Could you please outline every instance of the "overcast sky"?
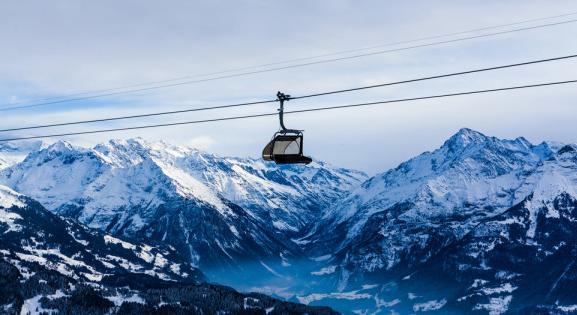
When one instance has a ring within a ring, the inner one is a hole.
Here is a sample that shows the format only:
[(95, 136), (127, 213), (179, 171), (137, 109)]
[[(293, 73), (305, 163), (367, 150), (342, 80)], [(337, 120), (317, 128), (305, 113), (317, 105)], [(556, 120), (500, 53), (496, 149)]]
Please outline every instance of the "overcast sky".
[[(39, 99), (189, 76), (390, 43), (549, 16), (577, 12), (577, 2), (552, 0), (418, 1), (272, 0), (234, 1), (121, 1), (115, 0), (93, 1), (62, 0), (44, 1), (18, 1), (0, 0), (0, 108), (33, 104)], [(366, 57), (136, 93), (36, 107), (24, 110), (0, 112), (3, 128), (208, 106), (273, 98), (277, 90), (296, 95), (553, 57), (577, 53), (577, 22), (545, 28)], [(577, 84), (529, 90), (384, 105), (369, 108), (340, 110), (286, 116), (287, 127), (305, 130), (305, 151), (314, 157), (341, 166), (359, 169), (372, 173), (383, 171), (421, 152), (435, 149), (460, 128), (468, 127), (496, 137), (511, 138), (522, 136), (535, 143), (545, 140), (577, 142)], [(288, 109), (339, 105), (553, 81), (577, 79), (577, 59), (547, 64), (378, 89), (335, 96), (288, 102)], [(73, 143), (88, 145), (114, 138), (139, 137), (195, 146), (222, 155), (258, 157), (263, 147), (279, 126), (275, 117), (65, 138)], [(3, 137), (55, 133), (200, 119), (276, 111), (275, 103), (240, 109), (231, 109), (72, 127), (5, 133)], [(451, 37), (443, 40), (577, 18), (577, 15)], [(385, 47), (398, 48), (433, 41)]]

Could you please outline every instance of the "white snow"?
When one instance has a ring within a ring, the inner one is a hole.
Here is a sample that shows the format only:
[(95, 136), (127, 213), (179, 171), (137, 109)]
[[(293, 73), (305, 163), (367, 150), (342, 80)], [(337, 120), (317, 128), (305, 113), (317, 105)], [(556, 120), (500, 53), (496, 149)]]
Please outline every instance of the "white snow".
[(171, 264), (170, 268), (172, 272), (178, 275), (180, 275), (181, 271), (181, 267), (180, 267), (181, 265), (176, 263), (172, 263), (174, 264)]
[(441, 300), (432, 300), (427, 302), (421, 303), (417, 303), (413, 305), (413, 311), (418, 312), (422, 312), (433, 311), (441, 309), (447, 302), (446, 298)]
[(39, 249), (26, 246), (21, 248), (29, 253), (15, 253), (22, 260), (30, 262), (35, 262), (60, 273), (77, 279), (80, 275), (76, 274), (73, 267), (82, 267), (88, 270), (90, 273), (82, 273), (81, 275), (92, 281), (99, 281), (103, 275), (96, 271), (93, 267), (86, 264), (82, 261), (69, 257), (61, 253), (59, 249)]
[(317, 271), (315, 271), (311, 272), (311, 275), (319, 276), (324, 275), (331, 274), (335, 272), (338, 266), (334, 265), (326, 267), (325, 267)]
[(415, 298), (420, 297), (414, 293), (410, 292), (408, 294), (408, 299), (410, 300), (417, 299)]
[(18, 199), (20, 195), (21, 194), (19, 194), (13, 190), (5, 186), (1, 185), (0, 186), (0, 207), (3, 208), (9, 208), (13, 206), (19, 207), (23, 207), (25, 205)]
[(251, 287), (244, 291), (249, 292), (256, 292), (268, 295), (277, 295), (287, 300), (295, 296), (295, 293), (289, 290), (289, 287), (264, 286), (261, 286), (257, 287)]
[(34, 297), (29, 299), (26, 299), (23, 304), (20, 313), (20, 315), (25, 315), (40, 314), (40, 310), (43, 308), (40, 305), (39, 301), (42, 297), (42, 295), (38, 295)]
[(17, 256), (22, 260), (30, 262), (36, 262), (42, 265), (45, 265), (47, 261), (47, 259), (43, 257), (21, 253), (16, 253)]
[(167, 275), (161, 272), (157, 272), (156, 270), (150, 270), (150, 269), (144, 271), (144, 274), (162, 279), (163, 280), (171, 280), (171, 278)]
[(14, 207), (24, 207), (24, 205), (19, 199), (20, 195), (9, 188), (4, 186), (0, 185), (0, 222), (6, 224), (9, 228), (3, 233), (16, 232), (21, 231), (22, 226), (14, 222), (17, 220), (21, 220), (22, 218), (18, 213), (10, 212), (5, 210)]
[(510, 293), (517, 289), (518, 288), (513, 286), (509, 283), (505, 283), (498, 287), (488, 288), (484, 288), (480, 290), (483, 293), (487, 295), (497, 294), (504, 293)]
[(101, 281), (104, 275), (103, 274), (99, 274), (83, 273), (82, 275), (87, 279), (90, 281), (95, 282), (97, 282)]
[(84, 246), (86, 246), (90, 243), (88, 241), (80, 239), (78, 239), (74, 233), (75, 232), (69, 232), (69, 234), (75, 241)]
[(23, 278), (27, 280), (28, 279), (36, 273), (30, 271), (29, 268), (26, 267), (21, 265), (21, 261), (13, 259), (9, 259), (8, 261), (14, 266), (18, 269), (19, 273), (21, 274)]
[[(417, 209), (413, 215), (418, 215), (425, 219), (430, 216), (445, 212), (451, 212), (455, 205), (478, 202), (490, 196), (492, 205), (504, 208), (512, 205), (509, 196), (499, 197), (498, 192), (516, 189), (520, 184), (514, 173), (537, 164), (541, 158), (530, 150), (525, 143), (505, 140), (493, 140), (473, 131), (462, 130), (451, 140), (463, 146), (463, 152), (449, 152), (449, 146), (444, 146), (433, 152), (426, 152), (404, 163), (400, 167), (376, 176), (355, 191), (350, 197), (328, 214), (341, 222), (362, 211), (363, 215), (349, 234), (354, 235), (364, 223), (366, 218), (377, 211), (386, 209), (396, 203), (408, 200), (416, 203)], [(506, 161), (485, 146), (486, 141), (511, 152), (512, 160)], [(492, 172), (487, 160), (510, 172), (502, 175)]]
[(386, 308), (391, 307), (400, 303), (401, 303), (401, 300), (399, 299), (394, 299), (390, 301), (388, 301), (378, 298), (375, 294), (375, 304), (378, 310), (379, 309), (383, 307), (384, 307)]
[(107, 259), (99, 256), (97, 255), (94, 256), (98, 259), (98, 261), (101, 263), (107, 268), (112, 269), (116, 268), (116, 265), (113, 264), (107, 261)]
[(119, 244), (120, 245), (124, 248), (127, 249), (132, 250), (136, 249), (137, 246), (133, 244), (123, 241), (117, 238), (113, 237), (109, 235), (104, 235), (104, 239), (105, 243)]
[[(42, 308), (40, 301), (40, 299), (44, 296), (40, 295), (38, 295), (28, 299), (24, 300), (23, 304), (21, 308), (20, 315), (27, 315), (46, 314), (50, 315), (51, 314), (58, 314), (57, 310), (47, 309)], [(55, 297), (58, 297), (58, 291)]]
[(284, 276), (277, 272), (269, 266), (262, 261), (259, 261), (262, 266), (268, 271), (272, 274), (278, 277), (283, 278), (284, 278)]
[(231, 225), (229, 225), (229, 228), (232, 233), (238, 238), (240, 237), (240, 235), (238, 231), (235, 226)]
[(305, 245), (310, 243), (312, 241), (308, 240), (305, 240), (301, 238), (302, 239), (293, 239), (295, 238), (291, 239), (291, 241), (298, 245)]
[(332, 258), (332, 255), (330, 254), (326, 254), (328, 255), (325, 255), (317, 257), (314, 257), (311, 259), (317, 262), (327, 261), (328, 260)]
[(139, 296), (137, 295), (139, 294), (134, 293), (130, 296), (124, 296), (116, 291), (117, 294), (113, 296), (106, 296), (105, 298), (114, 303), (117, 307), (121, 306), (123, 302), (132, 302), (141, 304), (145, 304), (145, 303), (144, 299)]
[(485, 304), (480, 303), (474, 306), (474, 310), (488, 310), (490, 315), (497, 315), (504, 314), (508, 309), (509, 304), (512, 300), (512, 295), (507, 296), (490, 298), (489, 303)]
[(173, 179), (177, 186), (177, 190), (181, 195), (186, 197), (197, 198), (205, 202), (214, 206), (223, 215), (225, 216), (233, 214), (230, 210), (214, 192), (207, 186), (185, 171), (163, 161), (158, 159), (155, 159), (156, 164), (160, 166), (165, 175)]
[(564, 305), (566, 306), (561, 305), (557, 305), (556, 308), (564, 312), (576, 312), (577, 310), (577, 304), (573, 305)]
[(259, 308), (249, 304), (252, 303), (258, 303), (259, 301), (258, 299), (250, 297), (245, 297), (243, 300), (243, 307), (245, 310), (248, 309), (255, 308)]
[(13, 303), (9, 303), (9, 304), (2, 305), (0, 306), (4, 312), (8, 313), (9, 310), (13, 307)]
[(157, 253), (154, 257), (154, 265), (161, 268), (167, 265), (168, 264), (168, 260), (162, 255), (159, 253)]
[(281, 220), (276, 220), (272, 222), (272, 225), (276, 228), (280, 230), (285, 230), (298, 231), (298, 228), (296, 227), (291, 226), (285, 222)]
[(476, 288), (481, 286), (489, 282), (489, 281), (482, 279), (475, 279), (473, 283), (470, 287), (470, 289), (472, 288)]
[(291, 265), (291, 264), (287, 258), (285, 257), (284, 253), (280, 252), (282, 253), (279, 253), (279, 257), (281, 258), (281, 265), (284, 267), (290, 267)]
[(152, 263), (155, 259), (155, 257), (151, 252), (152, 247), (151, 247), (147, 245), (143, 245), (140, 251), (136, 253), (138, 257), (147, 262), (148, 263)]
[(361, 286), (362, 290), (368, 290), (376, 288), (380, 285), (377, 284), (364, 284)]
[(22, 227), (21, 225), (15, 223), (16, 220), (21, 220), (22, 218), (19, 214), (11, 212), (8, 212), (1, 208), (0, 209), (0, 221), (8, 226), (8, 229), (3, 233), (5, 234), (11, 232), (16, 232), (21, 231)]
[(106, 258), (109, 260), (117, 262), (119, 266), (129, 271), (136, 272), (142, 271), (144, 269), (142, 265), (135, 264), (121, 257), (111, 255), (107, 255)]
[(368, 299), (372, 299), (373, 297), (372, 295), (365, 293), (358, 293), (358, 291), (351, 291), (349, 292), (344, 292), (322, 293), (315, 293), (304, 296), (298, 296), (296, 297), (299, 302), (307, 305), (314, 301), (317, 301), (325, 299), (343, 299), (347, 300)]
[(47, 298), (52, 300), (67, 296), (64, 292), (59, 289), (53, 294), (47, 296)]

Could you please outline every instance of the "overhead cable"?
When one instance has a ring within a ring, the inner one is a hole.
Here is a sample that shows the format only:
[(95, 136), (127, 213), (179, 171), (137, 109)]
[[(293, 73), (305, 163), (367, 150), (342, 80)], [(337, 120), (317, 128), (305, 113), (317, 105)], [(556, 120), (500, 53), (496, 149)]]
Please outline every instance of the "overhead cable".
[[(363, 103), (345, 105), (333, 106), (287, 111), (283, 112), (286, 114), (292, 114), (341, 109), (363, 107), (386, 104), (413, 101), (443, 98), (459, 96), (515, 90), (577, 83), (577, 80), (571, 80), (551, 82), (527, 85), (490, 89), (461, 92), (409, 98)], [(186, 125), (204, 123), (244, 119), (278, 115), (278, 113), (264, 113), (257, 114), (209, 119), (180, 122), (147, 125), (128, 127), (104, 129), (65, 133), (41, 135), (8, 138), (0, 139), (0, 142), (46, 138), (103, 133), (164, 127)]]
[[(397, 85), (423, 81), (450, 77), (470, 74), (497, 70), (524, 66), (536, 64), (563, 60), (568, 59), (577, 58), (577, 54), (563, 56), (536, 60), (525, 62), (503, 65), (444, 74), (392, 82), (377, 84), (345, 89), (329, 91), (293, 97), (289, 98), (293, 100), (309, 98), (350, 92), (369, 89)], [(231, 104), (217, 106), (168, 111), (142, 114), (130, 115), (96, 119), (69, 122), (48, 124), (0, 129), (0, 132), (5, 132), (27, 130), (36, 129), (93, 123), (121, 120), (159, 116), (186, 113), (238, 107), (256, 105), (276, 102), (278, 100), (268, 100)]]

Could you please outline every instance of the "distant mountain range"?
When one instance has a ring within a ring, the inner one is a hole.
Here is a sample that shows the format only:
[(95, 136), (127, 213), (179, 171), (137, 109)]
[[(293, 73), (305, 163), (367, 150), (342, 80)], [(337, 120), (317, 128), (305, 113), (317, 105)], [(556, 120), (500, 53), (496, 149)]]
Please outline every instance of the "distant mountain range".
[[(152, 282), (170, 281), (198, 286), (205, 273), (208, 280), (233, 285), (244, 291), (256, 290), (308, 305), (329, 305), (346, 313), (481, 313), (577, 313), (577, 297), (571, 288), (577, 285), (575, 264), (577, 235), (577, 145), (546, 142), (535, 145), (523, 138), (505, 141), (464, 128), (448, 139), (438, 150), (424, 153), (370, 179), (362, 172), (339, 168), (315, 160), (310, 166), (278, 166), (253, 159), (221, 157), (193, 149), (137, 139), (109, 141), (89, 149), (74, 146), (66, 142), (13, 144), (0, 148), (0, 184), (5, 185), (3, 199), (30, 202), (66, 226), (66, 242), (58, 246), (60, 252), (34, 248), (35, 241), (55, 242), (32, 235), (36, 218), (25, 220), (25, 212), (4, 212), (0, 225), (6, 229), (0, 238), (13, 237), (3, 260), (18, 269), (17, 264), (34, 264), (21, 258), (17, 253), (43, 258), (53, 266), (63, 266), (85, 281), (108, 279), (107, 273), (148, 274)], [(120, 257), (128, 262), (124, 264), (108, 256)], [(80, 260), (90, 269), (71, 263)]]
[(167, 145), (163, 143), (147, 143), (139, 138), (126, 141), (111, 141), (88, 150), (65, 142), (58, 142), (38, 151), (31, 152), (23, 161), (0, 172), (0, 181), (17, 191), (33, 198), (55, 213), (75, 219), (88, 226), (106, 231), (117, 236), (123, 236), (142, 241), (159, 241), (173, 246), (187, 257), (190, 263), (205, 270), (230, 271), (248, 259), (254, 261), (282, 261), (303, 255), (302, 250), (290, 239), (299, 235), (305, 226), (320, 216), (320, 212), (366, 178), (365, 173), (335, 168), (322, 163), (313, 163), (310, 167), (299, 166), (275, 167), (258, 160), (219, 157), (192, 149)]

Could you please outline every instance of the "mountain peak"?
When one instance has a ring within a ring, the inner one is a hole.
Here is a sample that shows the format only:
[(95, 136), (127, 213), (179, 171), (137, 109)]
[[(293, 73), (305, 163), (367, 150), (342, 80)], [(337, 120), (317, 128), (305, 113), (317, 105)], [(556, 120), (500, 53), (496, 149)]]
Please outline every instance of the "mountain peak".
[(562, 155), (567, 153), (571, 153), (571, 155), (575, 155), (575, 154), (577, 151), (576, 146), (574, 145), (568, 144), (562, 147), (557, 151), (557, 155)]
[(151, 144), (152, 143), (146, 140), (141, 137), (133, 137), (135, 138), (130, 138), (126, 140), (127, 143), (132, 145), (144, 147), (149, 147)]
[(462, 128), (447, 140), (444, 145), (463, 147), (466, 147), (472, 144), (476, 144), (485, 142), (489, 138), (481, 133), (477, 131), (467, 128)]
[(141, 148), (148, 147), (149, 143), (142, 138), (138, 137), (134, 138), (122, 139), (111, 139), (106, 143), (100, 143), (96, 145), (96, 147), (106, 145), (108, 145), (112, 147), (136, 147)]
[(70, 150), (74, 148), (72, 144), (64, 140), (58, 140), (58, 141), (50, 145), (46, 148), (46, 150), (51, 151), (66, 151)]

